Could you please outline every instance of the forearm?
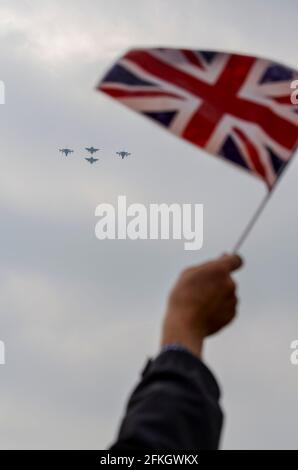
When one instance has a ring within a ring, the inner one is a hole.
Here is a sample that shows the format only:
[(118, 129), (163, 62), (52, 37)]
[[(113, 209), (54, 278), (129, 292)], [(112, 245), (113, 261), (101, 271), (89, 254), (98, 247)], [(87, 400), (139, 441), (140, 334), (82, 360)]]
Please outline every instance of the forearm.
[(219, 389), (211, 373), (201, 361), (187, 352), (175, 351), (168, 351), (162, 353), (146, 367), (141, 381), (133, 393), (129, 401), (116, 443), (112, 446), (110, 450), (190, 450), (213, 449), (218, 448), (222, 421), (222, 414), (219, 404)]

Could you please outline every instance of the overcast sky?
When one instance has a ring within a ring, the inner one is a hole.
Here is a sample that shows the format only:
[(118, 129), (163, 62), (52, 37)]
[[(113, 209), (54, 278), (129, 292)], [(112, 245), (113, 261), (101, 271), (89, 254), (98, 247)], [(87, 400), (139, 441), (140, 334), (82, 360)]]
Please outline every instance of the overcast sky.
[[(130, 46), (181, 46), (199, 49), (223, 49), (269, 57), (298, 68), (297, 0), (291, 0), (216, 0), (110, 1), (2, 0), (0, 6), (0, 78), (6, 84), (6, 104), (0, 107), (1, 162), (0, 185), (1, 237), (0, 260), (0, 338), (6, 345), (6, 366), (0, 366), (0, 448), (105, 448), (113, 439), (127, 398), (147, 357), (158, 352), (159, 331), (168, 291), (181, 269), (231, 249), (266, 190), (261, 181), (186, 144), (94, 90), (96, 83), (110, 64)], [(221, 448), (297, 448), (298, 422), (298, 367), (290, 365), (290, 342), (298, 338), (297, 253), (298, 219), (297, 198), (298, 158), (291, 164), (266, 210), (242, 250), (247, 265), (237, 277), (241, 301), (238, 320), (222, 333), (208, 340), (204, 358), (221, 382), (226, 419)], [(95, 238), (95, 207), (102, 202), (115, 203), (119, 194), (125, 194), (129, 202), (203, 203), (205, 208), (204, 248), (198, 252), (185, 252), (182, 241), (100, 241)], [(91, 145), (102, 149), (99, 164), (91, 166), (83, 159), (83, 147)], [(122, 161), (114, 155), (121, 147), (131, 152), (133, 156)], [(63, 158), (57, 149), (67, 146), (76, 150), (70, 158)]]

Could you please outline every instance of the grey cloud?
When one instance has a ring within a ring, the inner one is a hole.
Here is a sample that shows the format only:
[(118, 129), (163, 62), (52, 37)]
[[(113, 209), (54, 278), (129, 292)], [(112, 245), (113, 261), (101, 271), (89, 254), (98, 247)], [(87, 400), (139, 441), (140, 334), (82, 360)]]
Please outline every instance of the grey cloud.
[[(0, 296), (0, 338), (7, 343), (7, 364), (0, 368), (1, 383), (0, 426), (2, 448), (103, 448), (113, 437), (127, 396), (146, 357), (158, 350), (159, 329), (168, 290), (181, 269), (231, 248), (265, 191), (260, 182), (182, 142), (94, 91), (94, 86), (110, 62), (130, 46), (140, 44), (240, 49), (246, 52), (264, 54), (297, 67), (295, 2), (285, 2), (250, 2), (244, 7), (237, 2), (189, 1), (187, 10), (180, 2), (131, 2), (130, 8), (116, 0), (108, 2), (49, 1), (3, 2), (0, 11), (2, 76), (7, 88), (7, 105), (0, 107), (2, 169), (0, 175), (1, 243)], [(247, 266), (239, 276), (241, 305), (238, 321), (225, 332), (208, 342), (206, 357), (220, 378), (223, 386), (227, 421), (222, 444), (224, 448), (295, 448), (297, 375), (295, 367), (289, 365), (289, 344), (297, 335), (296, 255), (297, 223), (296, 192), (298, 169), (297, 159), (290, 167), (268, 207), (243, 248)], [(203, 251), (197, 253), (184, 252), (181, 242), (99, 242), (94, 235), (96, 205), (102, 202), (116, 202), (117, 194), (126, 194), (129, 202), (203, 202), (205, 207), (205, 239)], [(83, 147), (94, 144), (102, 149), (96, 169), (84, 164)], [(121, 146), (133, 152), (132, 158), (122, 162), (113, 155)], [(72, 146), (76, 152), (68, 159), (63, 159), (56, 149), (63, 145)]]

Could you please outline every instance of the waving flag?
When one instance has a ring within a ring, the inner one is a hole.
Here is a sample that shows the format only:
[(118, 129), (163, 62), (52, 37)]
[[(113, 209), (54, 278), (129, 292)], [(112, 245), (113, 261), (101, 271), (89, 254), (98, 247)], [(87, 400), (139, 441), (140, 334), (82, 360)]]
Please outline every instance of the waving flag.
[(298, 72), (283, 65), (255, 57), (217, 52), (180, 49), (134, 49), (127, 52), (108, 72), (97, 88), (125, 105), (161, 124), (173, 133), (197, 146), (240, 166), (265, 181), (269, 189), (273, 186), (282, 169), (294, 153), (298, 140), (298, 105), (291, 104), (291, 83), (298, 78)]

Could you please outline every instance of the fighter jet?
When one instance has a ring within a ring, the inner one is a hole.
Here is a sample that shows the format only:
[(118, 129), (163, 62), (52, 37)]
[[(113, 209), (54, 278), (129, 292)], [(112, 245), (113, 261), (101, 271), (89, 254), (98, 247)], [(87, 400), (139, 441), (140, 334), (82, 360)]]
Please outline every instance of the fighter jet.
[(118, 155), (123, 159), (128, 156), (132, 154), (125, 151), (120, 151), (115, 153)]
[(96, 163), (94, 162), (98, 161), (98, 159), (91, 157), (87, 158), (84, 159), (89, 162), (91, 164)]
[(63, 153), (67, 157), (69, 153), (73, 153), (74, 151), (71, 149), (65, 148), (60, 149), (58, 150)]
[(84, 148), (89, 152), (90, 152), (92, 156), (93, 154), (93, 153), (97, 152), (99, 149), (100, 151), (100, 149), (92, 147), (88, 148), (89, 147)]

